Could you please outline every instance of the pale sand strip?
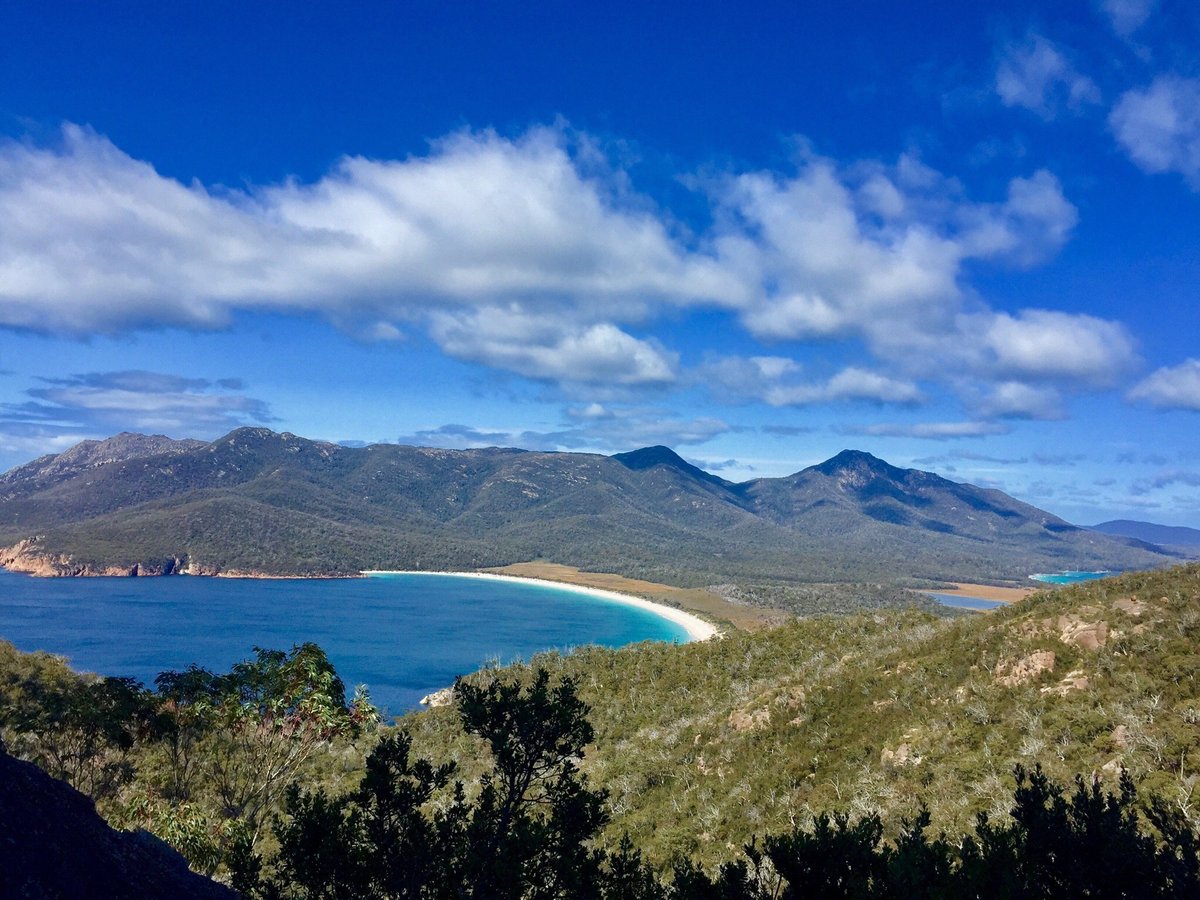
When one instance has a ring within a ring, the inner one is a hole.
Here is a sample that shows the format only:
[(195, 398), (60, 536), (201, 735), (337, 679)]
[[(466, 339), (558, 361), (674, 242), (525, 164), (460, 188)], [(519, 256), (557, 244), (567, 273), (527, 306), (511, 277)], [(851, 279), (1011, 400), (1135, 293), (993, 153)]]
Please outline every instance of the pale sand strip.
[(542, 579), (477, 572), (446, 572), (367, 570), (362, 575), (435, 575), (515, 582), (556, 589), (641, 608), (683, 627), (688, 636), (688, 642), (709, 640), (719, 634), (719, 630), (713, 625), (697, 616), (685, 611), (626, 594), (600, 589)]

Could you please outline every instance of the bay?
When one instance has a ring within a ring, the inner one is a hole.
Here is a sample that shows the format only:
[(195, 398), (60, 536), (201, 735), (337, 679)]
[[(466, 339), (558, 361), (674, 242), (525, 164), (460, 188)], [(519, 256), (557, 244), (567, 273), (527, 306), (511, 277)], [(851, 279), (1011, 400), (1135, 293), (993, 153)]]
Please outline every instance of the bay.
[(685, 629), (646, 610), (546, 585), (422, 574), (346, 579), (235, 579), (198, 577), (41, 579), (0, 570), (0, 636), (25, 651), (42, 650), (65, 656), (76, 670), (137, 678), (149, 686), (159, 672), (195, 664), (221, 672), (251, 655), (253, 646), (285, 650), (309, 640), (323, 647), (350, 690), (366, 683), (376, 704), (395, 715), (416, 708), (423, 696), (488, 663), (526, 659), (537, 652), (593, 644), (615, 647), (646, 640), (686, 642)]

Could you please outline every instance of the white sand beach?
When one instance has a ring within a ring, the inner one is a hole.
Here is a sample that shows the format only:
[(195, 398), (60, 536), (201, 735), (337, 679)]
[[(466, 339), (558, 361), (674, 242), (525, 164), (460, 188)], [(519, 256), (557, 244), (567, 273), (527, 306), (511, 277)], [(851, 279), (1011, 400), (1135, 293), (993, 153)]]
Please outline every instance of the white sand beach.
[(463, 577), (524, 583), (537, 586), (548, 587), (641, 608), (681, 626), (685, 629), (689, 642), (708, 640), (719, 634), (719, 630), (712, 624), (697, 616), (679, 609), (650, 601), (636, 596), (549, 580), (478, 572), (443, 572), (376, 570), (363, 571), (364, 576), (379, 575), (436, 575), (454, 577)]

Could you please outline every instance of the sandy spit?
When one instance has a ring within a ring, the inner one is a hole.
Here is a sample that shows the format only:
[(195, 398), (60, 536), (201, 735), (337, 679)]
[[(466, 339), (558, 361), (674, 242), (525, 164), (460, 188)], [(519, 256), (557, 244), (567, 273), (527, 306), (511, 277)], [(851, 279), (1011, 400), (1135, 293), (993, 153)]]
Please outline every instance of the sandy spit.
[(548, 580), (477, 572), (443, 572), (380, 570), (369, 570), (361, 573), (366, 576), (395, 574), (404, 575), (434, 575), (508, 581), (548, 587), (641, 608), (681, 626), (685, 629), (689, 642), (708, 640), (718, 635), (719, 631), (714, 625), (688, 612), (627, 594)]

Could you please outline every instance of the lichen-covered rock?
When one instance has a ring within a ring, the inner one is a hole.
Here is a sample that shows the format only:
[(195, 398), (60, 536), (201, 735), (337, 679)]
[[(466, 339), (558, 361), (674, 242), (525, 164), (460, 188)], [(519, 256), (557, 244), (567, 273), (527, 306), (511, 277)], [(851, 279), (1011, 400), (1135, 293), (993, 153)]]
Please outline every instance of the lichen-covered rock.
[(1013, 687), (1036, 678), (1044, 672), (1053, 671), (1057, 657), (1053, 651), (1041, 650), (1030, 654), (1017, 660), (1003, 660), (996, 666), (996, 681), (1004, 686)]
[(431, 708), (449, 705), (453, 700), (453, 687), (446, 687), (428, 694), (421, 698), (420, 704)]
[(770, 711), (764, 707), (752, 710), (736, 710), (731, 713), (728, 720), (729, 725), (736, 731), (740, 732), (756, 730), (770, 724)]
[(881, 751), (880, 762), (882, 766), (902, 767), (919, 765), (922, 761), (922, 756), (914, 753), (909, 743), (902, 743), (896, 749), (885, 748)]
[(1109, 629), (1107, 623), (1103, 621), (1088, 622), (1076, 615), (1063, 615), (1058, 618), (1059, 639), (1066, 643), (1074, 644), (1084, 650), (1095, 650), (1105, 645), (1109, 636)]

